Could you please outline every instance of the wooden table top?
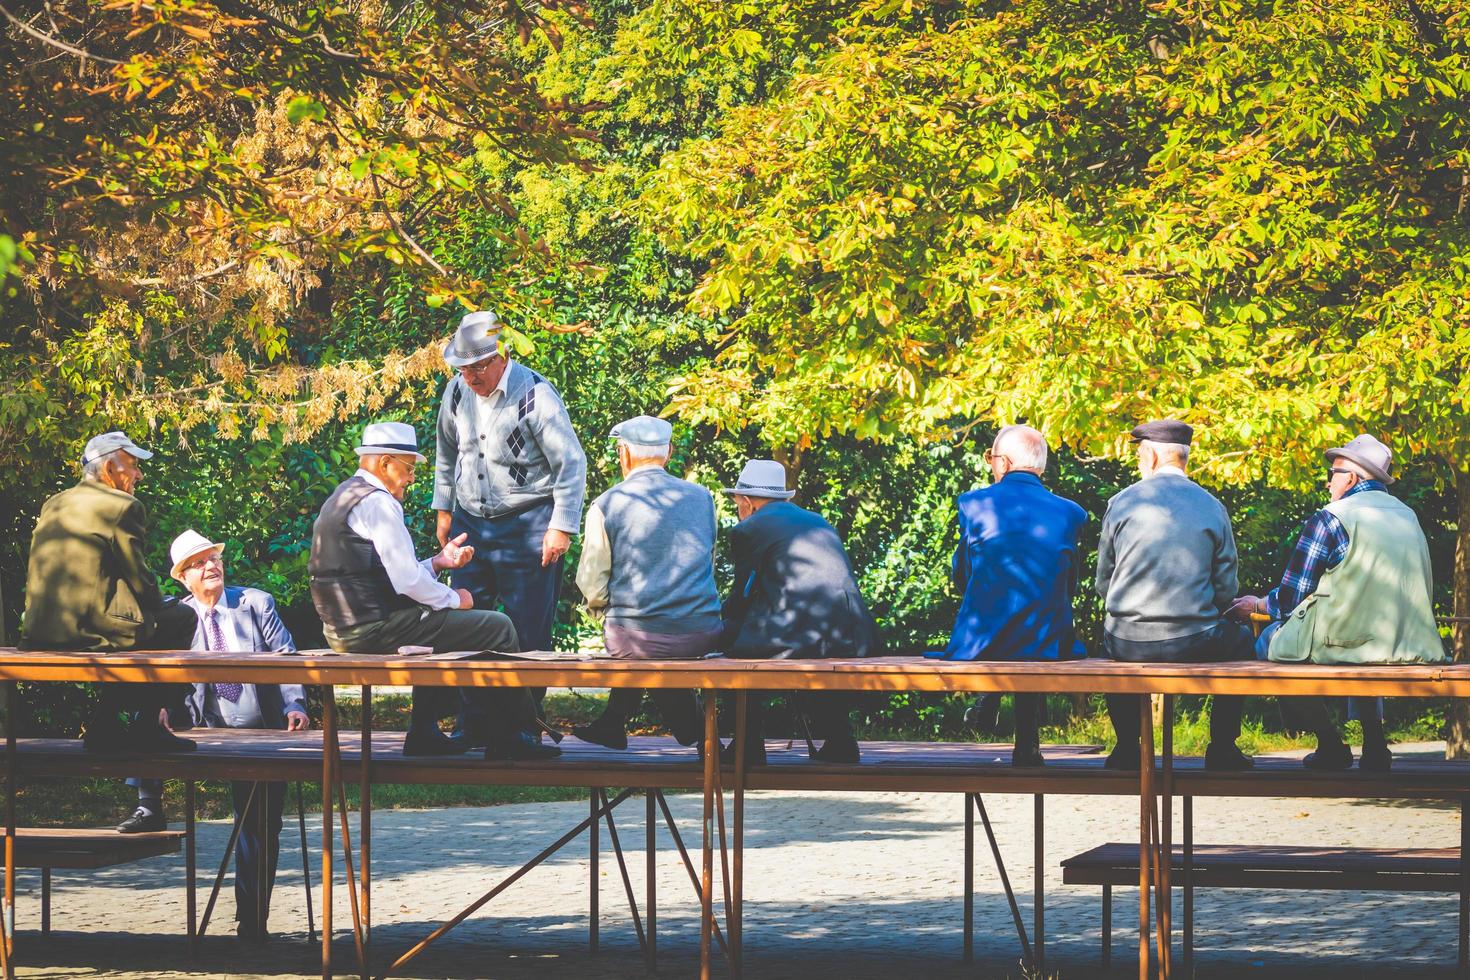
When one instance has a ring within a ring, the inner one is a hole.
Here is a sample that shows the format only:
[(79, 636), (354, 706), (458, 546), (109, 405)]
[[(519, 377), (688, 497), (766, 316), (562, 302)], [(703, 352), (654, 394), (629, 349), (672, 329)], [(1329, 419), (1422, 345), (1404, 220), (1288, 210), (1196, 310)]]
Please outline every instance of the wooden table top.
[(712, 690), (802, 690), (968, 692), (1001, 691), (1076, 693), (1312, 695), (1368, 695), (1409, 697), (1470, 696), (1470, 664), (1341, 666), (1246, 661), (1212, 664), (1138, 664), (1096, 659), (1051, 663), (955, 662), (917, 657), (882, 657), (857, 660), (740, 660), (717, 658), (687, 661), (633, 661), (549, 653), (502, 655), (517, 659), (473, 660), (477, 651), (427, 656), (337, 654), (323, 649), (293, 654), (171, 651), (108, 653), (34, 651), (0, 648), (0, 681), (233, 682), (393, 686), (413, 685), (702, 688)]

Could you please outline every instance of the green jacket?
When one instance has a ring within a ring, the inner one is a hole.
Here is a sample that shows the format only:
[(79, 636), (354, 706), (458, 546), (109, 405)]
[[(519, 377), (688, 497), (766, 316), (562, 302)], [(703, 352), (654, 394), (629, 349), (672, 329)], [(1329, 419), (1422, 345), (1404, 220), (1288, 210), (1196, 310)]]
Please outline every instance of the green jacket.
[(1322, 664), (1435, 663), (1447, 659), (1432, 612), (1432, 573), (1426, 539), (1412, 509), (1386, 492), (1372, 491), (1349, 495), (1325, 506), (1341, 521), (1348, 534), (1349, 546), (1343, 561), (1323, 574), (1317, 588), (1292, 611), (1269, 643), (1269, 660), (1281, 662), (1309, 661)]
[(143, 559), (143, 546), (146, 527), (146, 509), (134, 496), (88, 479), (55, 495), (44, 502), (33, 536), (29, 560), (21, 646), (32, 649), (83, 650), (114, 650), (134, 648), (146, 642), (153, 633), (163, 603), (157, 579)]

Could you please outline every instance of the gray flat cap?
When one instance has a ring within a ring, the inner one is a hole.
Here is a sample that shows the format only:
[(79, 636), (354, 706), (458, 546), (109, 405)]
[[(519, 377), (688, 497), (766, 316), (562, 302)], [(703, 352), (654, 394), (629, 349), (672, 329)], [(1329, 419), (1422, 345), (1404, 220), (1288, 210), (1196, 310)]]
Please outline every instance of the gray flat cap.
[(112, 431), (93, 437), (85, 446), (81, 461), (83, 465), (108, 455), (118, 450), (125, 450), (137, 460), (149, 460), (153, 454), (133, 443), (131, 439), (121, 431)]
[(615, 425), (610, 432), (611, 437), (634, 446), (656, 448), (670, 445), (672, 440), (672, 425), (666, 420), (646, 415), (640, 415)]
[(1155, 420), (1138, 425), (1131, 432), (1131, 436), (1134, 441), (1147, 440), (1153, 442), (1177, 444), (1187, 446), (1191, 445), (1193, 429), (1190, 425), (1176, 420)]

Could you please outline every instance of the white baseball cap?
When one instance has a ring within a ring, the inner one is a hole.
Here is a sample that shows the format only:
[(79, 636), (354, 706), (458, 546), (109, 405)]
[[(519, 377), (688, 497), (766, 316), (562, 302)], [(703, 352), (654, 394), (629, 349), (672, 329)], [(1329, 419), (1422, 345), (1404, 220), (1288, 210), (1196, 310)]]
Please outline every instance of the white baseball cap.
[(111, 431), (94, 437), (87, 442), (80, 461), (85, 465), (119, 450), (124, 450), (136, 459), (145, 461), (153, 457), (152, 453), (134, 444), (128, 436), (120, 431)]

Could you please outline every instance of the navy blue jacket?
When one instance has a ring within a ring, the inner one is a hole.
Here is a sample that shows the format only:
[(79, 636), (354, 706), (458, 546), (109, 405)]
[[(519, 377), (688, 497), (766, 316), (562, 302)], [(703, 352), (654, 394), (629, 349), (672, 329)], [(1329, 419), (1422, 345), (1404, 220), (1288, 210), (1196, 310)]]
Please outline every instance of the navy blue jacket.
[(835, 529), (820, 515), (784, 500), (767, 504), (730, 531), (730, 557), (735, 569), (732, 590), (721, 611), (724, 622), (722, 648), (730, 657), (774, 659), (845, 658), (882, 655), (878, 629), (860, 593), (842, 543)]
[(1074, 634), (1072, 606), (1080, 560), (1077, 540), (1088, 515), (1079, 505), (1049, 492), (1035, 474), (1013, 471), (993, 485), (965, 493), (958, 498), (960, 540), (954, 559), (954, 581), (963, 596), (949, 645), (943, 653), (929, 654), (952, 660), (1058, 660), (1085, 657), (1085, 650)]

